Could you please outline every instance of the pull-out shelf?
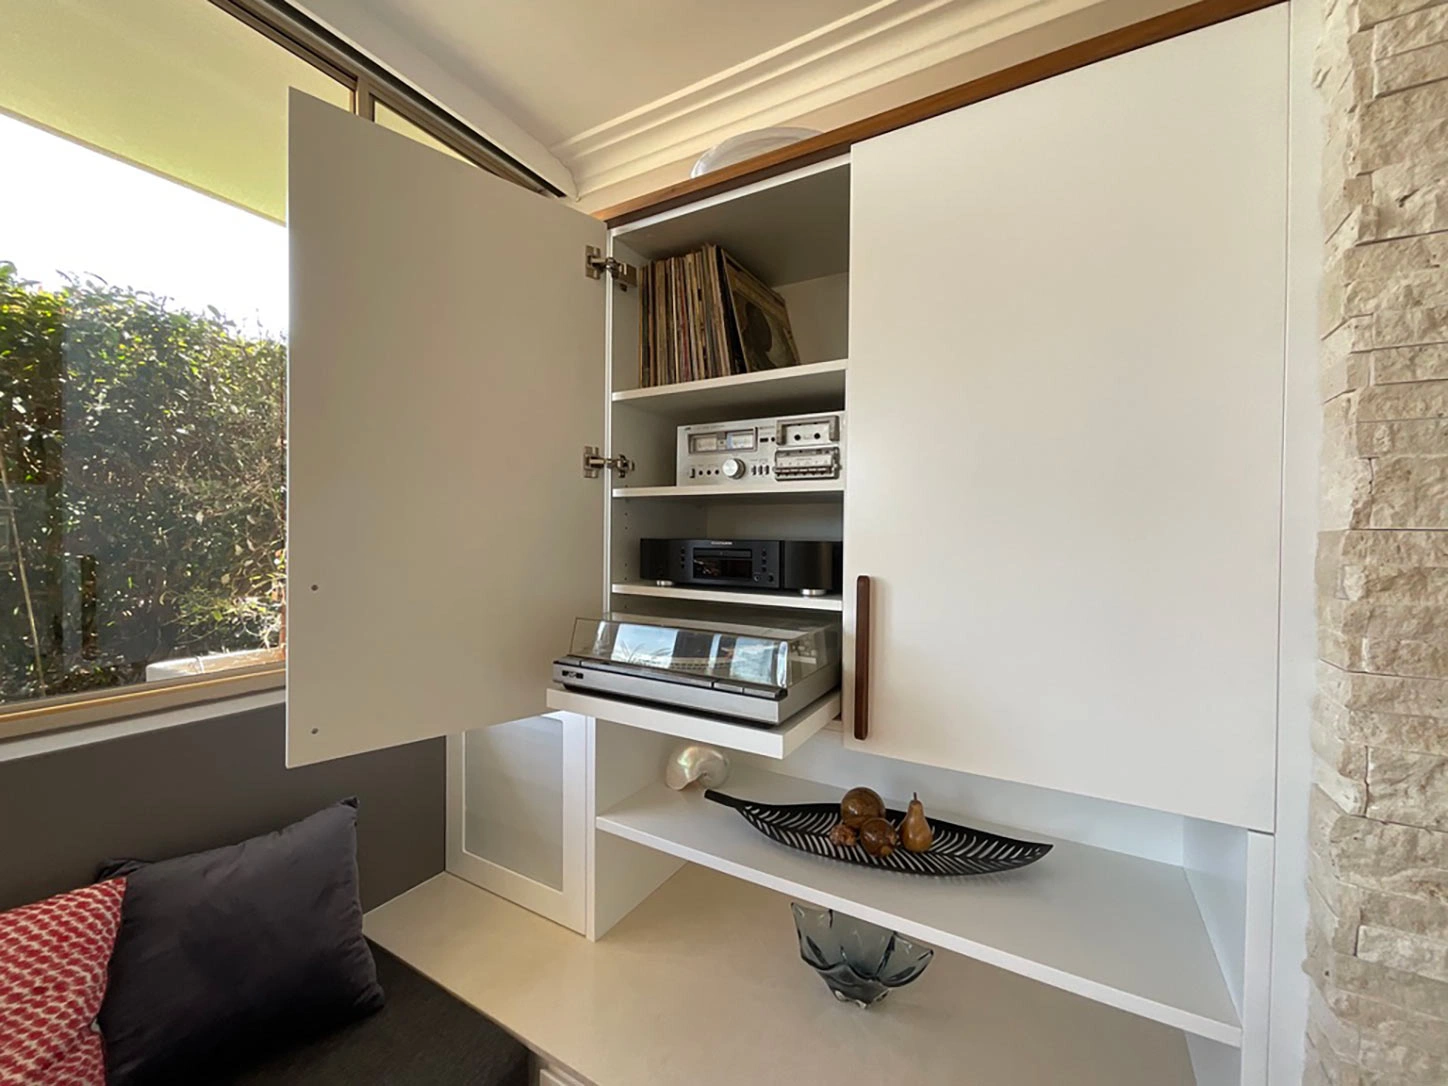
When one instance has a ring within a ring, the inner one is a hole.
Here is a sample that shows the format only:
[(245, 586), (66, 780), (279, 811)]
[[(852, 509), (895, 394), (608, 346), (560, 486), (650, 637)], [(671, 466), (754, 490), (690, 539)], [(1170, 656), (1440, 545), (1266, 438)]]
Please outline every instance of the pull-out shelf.
[(839, 691), (828, 695), (776, 727), (765, 728), (722, 717), (711, 717), (662, 707), (557, 688), (548, 688), (546, 704), (550, 710), (575, 713), (644, 730), (777, 759), (787, 757), (823, 728), (839, 717), (841, 702)]

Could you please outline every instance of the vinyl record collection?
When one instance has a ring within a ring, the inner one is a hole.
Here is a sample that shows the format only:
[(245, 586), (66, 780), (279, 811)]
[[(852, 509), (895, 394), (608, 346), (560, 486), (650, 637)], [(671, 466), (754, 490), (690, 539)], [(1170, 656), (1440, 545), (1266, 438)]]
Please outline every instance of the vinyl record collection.
[(784, 299), (715, 244), (694, 251), (653, 262), (641, 270), (640, 388), (768, 370), (797, 364), (798, 358)]

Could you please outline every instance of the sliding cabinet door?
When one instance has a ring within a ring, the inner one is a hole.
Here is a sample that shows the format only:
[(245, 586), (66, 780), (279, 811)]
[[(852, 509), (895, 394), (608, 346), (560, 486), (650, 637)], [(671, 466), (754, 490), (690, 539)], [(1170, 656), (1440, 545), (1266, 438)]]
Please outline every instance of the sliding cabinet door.
[[(1260, 829), (1272, 828), (1284, 339), (1287, 11), (1284, 4), (1069, 73), (856, 146), (853, 152), (849, 481), (844, 513), (851, 630), (855, 576), (874, 582), (868, 739), (848, 742), (867, 751)], [(847, 645), (846, 695), (854, 695), (853, 645)]]
[(552, 658), (566, 645), (574, 616), (595, 612), (601, 601), (604, 479), (584, 479), (580, 449), (603, 443), (603, 328), (606, 285), (584, 275), (584, 246), (605, 243), (601, 223), (294, 91), (291, 107), (289, 215), (292, 311), (289, 382), (288, 762), (295, 765), (533, 716), (542, 711)]

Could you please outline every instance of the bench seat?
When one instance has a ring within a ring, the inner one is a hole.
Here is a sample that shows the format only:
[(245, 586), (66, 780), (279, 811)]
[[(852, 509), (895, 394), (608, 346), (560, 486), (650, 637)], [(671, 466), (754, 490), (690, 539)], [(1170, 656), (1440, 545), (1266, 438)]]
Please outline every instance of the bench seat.
[(385, 1007), (373, 1015), (311, 1041), (265, 1055), (250, 1065), (218, 1072), (206, 1080), (220, 1086), (356, 1086), (367, 1082), (395, 1086), (529, 1086), (529, 1053), (526, 1048), (498, 1025), (463, 1003), (383, 949), (372, 944), (379, 980), (387, 996)]

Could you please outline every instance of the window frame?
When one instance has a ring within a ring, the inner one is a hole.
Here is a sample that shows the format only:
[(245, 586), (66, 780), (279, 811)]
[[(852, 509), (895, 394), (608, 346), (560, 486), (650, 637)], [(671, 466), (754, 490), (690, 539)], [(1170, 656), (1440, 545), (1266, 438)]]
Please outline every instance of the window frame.
[(478, 167), (536, 192), (560, 198), (564, 193), (540, 175), (403, 81), (282, 0), (209, 0), (214, 4), (353, 90), (353, 113), (373, 121), (377, 102), (384, 105)]
[[(541, 176), (303, 14), (280, 0), (209, 0), (213, 4), (340, 83), (351, 92), (353, 113), (374, 121), (378, 102), (482, 169), (535, 192), (558, 197), (565, 195)], [(228, 700), (286, 688), (286, 657), (280, 661), (235, 668), (198, 676), (187, 676), (0, 705), (0, 743), (63, 729), (94, 727), (129, 718), (214, 703), (220, 716), (225, 713)]]

